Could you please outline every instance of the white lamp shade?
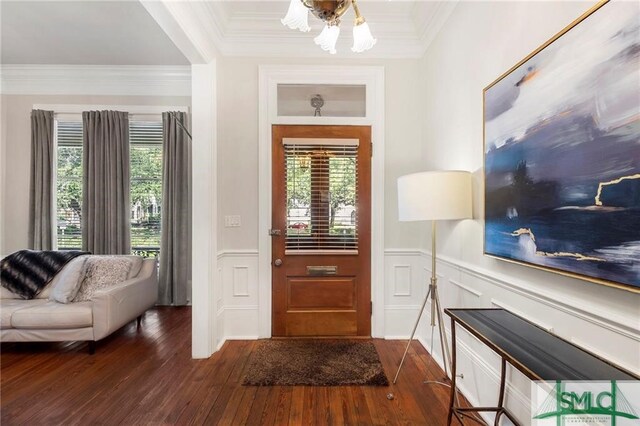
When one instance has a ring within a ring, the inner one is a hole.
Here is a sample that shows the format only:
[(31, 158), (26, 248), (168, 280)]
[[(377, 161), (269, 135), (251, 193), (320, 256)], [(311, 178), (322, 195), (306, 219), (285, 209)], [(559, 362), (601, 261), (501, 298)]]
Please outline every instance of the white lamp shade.
[(304, 6), (300, 0), (291, 0), (288, 10), (285, 18), (281, 19), (281, 23), (291, 29), (298, 29), (303, 32), (309, 32), (311, 28), (308, 24), (308, 9)]
[(472, 204), (471, 173), (464, 171), (433, 171), (410, 174), (398, 178), (398, 197), (399, 221), (448, 220), (472, 218)]
[(327, 51), (331, 54), (336, 54), (336, 50), (335, 46), (340, 33), (340, 28), (336, 25), (330, 25), (326, 24), (321, 33), (316, 37), (314, 39), (315, 44), (319, 45), (323, 50)]

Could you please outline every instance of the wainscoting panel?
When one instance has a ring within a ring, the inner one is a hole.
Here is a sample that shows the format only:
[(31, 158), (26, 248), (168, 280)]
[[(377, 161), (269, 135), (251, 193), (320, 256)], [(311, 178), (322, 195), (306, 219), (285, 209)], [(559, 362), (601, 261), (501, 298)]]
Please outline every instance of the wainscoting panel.
[(224, 308), (225, 326), (225, 340), (253, 340), (258, 338), (258, 305), (252, 306), (228, 306)]
[[(466, 339), (459, 339), (457, 347), (457, 387), (473, 406), (486, 406), (495, 405), (498, 397), (500, 377), (500, 358), (491, 352), (482, 357), (468, 344)], [(528, 379), (515, 369), (508, 367), (505, 400), (505, 406), (518, 417), (522, 419), (530, 418), (530, 392)], [(433, 356), (434, 360), (442, 367), (442, 356), (439, 345), (435, 345)], [(420, 343), (429, 351), (430, 347), (430, 339), (419, 338)], [(488, 424), (493, 424), (493, 415), (486, 414), (481, 415)], [(448, 394), (448, 388), (443, 388), (439, 391)], [(438, 339), (436, 330), (434, 341)]]
[(455, 302), (454, 302), (456, 306), (473, 307), (482, 307), (482, 292), (479, 291), (467, 285), (463, 284), (456, 280), (449, 280), (450, 284), (458, 288), (461, 291), (457, 291), (455, 295)]
[[(216, 351), (221, 348), (225, 341), (224, 313), (223, 292), (223, 288), (215, 288), (213, 293), (216, 300), (215, 307), (215, 312), (213, 313), (216, 317), (215, 325), (216, 327), (216, 337), (214, 345)], [(215, 283), (223, 283), (223, 269), (219, 260), (218, 262), (217, 275)]]
[(491, 303), (492, 307), (501, 308), (509, 311), (531, 322), (533, 322), (540, 327), (551, 333), (554, 333), (554, 328), (550, 325), (546, 324), (539, 320), (533, 318), (529, 315), (501, 301), (492, 298)]
[(216, 312), (216, 338), (215, 347), (216, 351), (220, 349), (226, 340), (224, 322), (224, 309), (221, 309)]
[[(520, 282), (513, 282), (507, 277), (495, 275), (487, 271), (447, 257), (439, 257), (437, 262), (440, 297), (443, 307), (500, 307), (511, 311), (566, 339), (633, 371), (637, 371), (640, 364), (640, 333), (635, 325), (612, 307), (603, 306), (599, 309), (591, 311), (584, 309), (577, 300), (556, 300), (540, 293)], [(385, 286), (383, 307), (374, 305), (373, 310), (383, 309), (386, 339), (406, 339), (410, 335), (428, 287), (431, 264), (431, 254), (425, 251), (388, 249), (385, 253), (384, 272)], [(220, 345), (227, 339), (254, 339), (259, 335), (258, 318), (259, 307), (257, 270), (258, 258), (257, 251), (225, 251), (219, 255), (223, 289), (218, 304), (218, 324), (222, 324)], [(461, 390), (471, 403), (478, 406), (495, 404), (499, 385), (499, 357), (470, 334), (458, 327), (458, 373), (464, 375), (457, 380)], [(528, 424), (530, 417), (529, 397), (530, 381), (515, 369), (508, 368), (506, 404), (523, 424)], [(437, 331), (431, 349), (430, 307), (428, 303), (418, 328), (417, 339), (433, 356), (439, 366), (444, 367)], [(451, 342), (449, 317), (445, 316), (444, 321), (448, 341)], [(488, 414), (484, 420), (493, 421)]]
[(385, 255), (385, 308), (401, 305), (419, 305), (423, 296), (426, 286), (421, 272), (423, 268), (422, 262), (422, 258), (419, 252), (386, 250)]
[(411, 296), (411, 275), (412, 269), (411, 265), (394, 265), (394, 296)]
[(249, 266), (243, 265), (241, 266), (235, 265), (232, 267), (233, 285), (233, 297), (249, 297)]
[[(514, 282), (503, 276), (495, 276), (487, 271), (447, 257), (438, 257), (439, 290), (443, 307), (500, 307), (513, 312), (549, 331), (630, 370), (638, 372), (640, 364), (640, 337), (637, 316), (634, 323), (616, 311), (615, 307), (602, 304), (597, 310), (589, 311), (583, 308), (579, 300), (556, 300), (527, 287), (526, 283)], [(458, 344), (458, 374), (462, 373), (465, 377), (457, 379), (461, 390), (473, 405), (492, 405), (496, 402), (499, 383), (499, 357), (474, 337), (457, 326)], [(524, 425), (530, 423), (530, 381), (515, 369), (509, 368), (507, 374), (507, 390), (506, 405)], [(431, 328), (429, 324), (429, 308), (418, 330), (420, 342), (430, 351)], [(433, 351), (434, 359), (442, 366), (442, 357), (436, 329)], [(432, 260), (429, 252), (422, 252), (423, 264), (427, 270)], [(451, 341), (449, 316), (445, 316), (444, 320), (448, 341)], [(492, 416), (486, 415), (484, 419), (493, 423)]]
[(413, 328), (427, 288), (423, 266), (421, 252), (408, 250), (386, 250), (384, 266), (385, 272), (384, 316), (385, 320), (385, 339), (405, 339), (409, 337)]
[(223, 328), (221, 343), (227, 340), (256, 339), (258, 335), (258, 305), (259, 301), (258, 294), (258, 253), (254, 250), (235, 251), (219, 252), (218, 259), (222, 277), (221, 283), (222, 287), (219, 314), (222, 318)]
[(228, 251), (219, 254), (219, 260), (222, 270), (222, 283), (223, 287), (222, 295), (224, 308), (232, 306), (242, 307), (258, 305), (258, 277), (257, 273), (258, 257), (257, 252), (253, 251)]
[(385, 312), (385, 339), (389, 339), (393, 340), (398, 339), (408, 339), (416, 321), (421, 305), (397, 305), (395, 306), (387, 306), (384, 308)]

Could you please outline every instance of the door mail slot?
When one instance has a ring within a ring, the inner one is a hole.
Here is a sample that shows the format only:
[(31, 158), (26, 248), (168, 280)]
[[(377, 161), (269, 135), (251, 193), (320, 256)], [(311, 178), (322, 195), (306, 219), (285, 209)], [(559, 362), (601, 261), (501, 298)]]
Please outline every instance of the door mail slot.
[(317, 276), (321, 276), (336, 275), (337, 273), (337, 266), (307, 266), (307, 275)]

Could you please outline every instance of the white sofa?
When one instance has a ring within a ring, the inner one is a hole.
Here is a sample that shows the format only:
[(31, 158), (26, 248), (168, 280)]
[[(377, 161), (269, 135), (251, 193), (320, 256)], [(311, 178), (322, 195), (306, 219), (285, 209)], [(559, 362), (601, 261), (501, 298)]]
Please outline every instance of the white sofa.
[[(157, 270), (155, 259), (145, 259), (137, 275), (123, 282), (99, 291), (88, 301), (64, 303), (49, 300), (49, 294), (55, 283), (56, 278), (34, 299), (24, 300), (3, 288), (0, 300), (0, 341), (5, 342), (68, 341), (89, 341), (89, 350), (92, 354), (95, 349), (95, 342), (107, 336), (129, 322), (137, 318), (139, 325), (142, 314), (156, 303), (158, 291)], [(64, 268), (55, 276), (57, 277), (63, 272)]]

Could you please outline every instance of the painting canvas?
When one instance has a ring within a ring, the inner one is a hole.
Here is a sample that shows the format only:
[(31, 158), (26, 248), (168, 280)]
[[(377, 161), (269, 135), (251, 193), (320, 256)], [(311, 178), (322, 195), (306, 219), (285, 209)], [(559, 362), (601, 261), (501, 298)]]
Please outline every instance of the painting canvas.
[(485, 254), (637, 292), (640, 285), (640, 3), (614, 1), (597, 6), (484, 90), (485, 222)]

